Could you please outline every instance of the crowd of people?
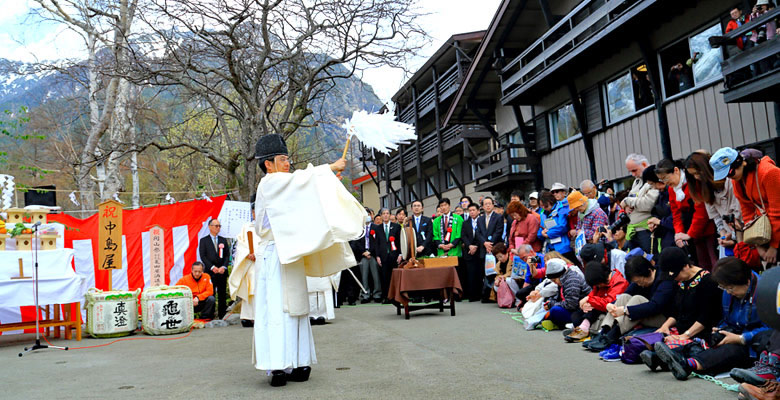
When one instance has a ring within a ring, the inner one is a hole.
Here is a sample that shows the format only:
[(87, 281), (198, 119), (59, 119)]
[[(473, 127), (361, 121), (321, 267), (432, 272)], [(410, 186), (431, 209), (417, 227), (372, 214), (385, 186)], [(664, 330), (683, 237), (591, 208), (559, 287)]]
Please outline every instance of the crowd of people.
[[(388, 302), (388, 286), (393, 269), (405, 260), (400, 243), (408, 243), (404, 227), (413, 228), (417, 257), (458, 257), (458, 275), (463, 289), (462, 299), (516, 308), (522, 312), (527, 329), (562, 330), (565, 343), (580, 343), (606, 361), (643, 362), (653, 371), (670, 371), (680, 381), (695, 373), (714, 375), (728, 371), (754, 399), (775, 395), (780, 377), (780, 332), (770, 329), (757, 317), (756, 288), (762, 272), (778, 263), (780, 236), (780, 172), (774, 161), (755, 149), (720, 148), (713, 155), (702, 149), (681, 160), (663, 159), (653, 164), (644, 156), (630, 153), (624, 163), (634, 181), (630, 188), (616, 192), (608, 182), (585, 180), (575, 189), (560, 183), (525, 197), (514, 192), (506, 208), (488, 196), (475, 201), (466, 195), (454, 206), (448, 198), (439, 199), (435, 216), (424, 216), (422, 200), (413, 202), (408, 216), (405, 209), (369, 211), (363, 238), (350, 242), (358, 265), (355, 269), (368, 292), (360, 293), (353, 285), (342, 285), (338, 295), (349, 303)], [(641, 337), (644, 348), (632, 353), (627, 348), (630, 337)]]

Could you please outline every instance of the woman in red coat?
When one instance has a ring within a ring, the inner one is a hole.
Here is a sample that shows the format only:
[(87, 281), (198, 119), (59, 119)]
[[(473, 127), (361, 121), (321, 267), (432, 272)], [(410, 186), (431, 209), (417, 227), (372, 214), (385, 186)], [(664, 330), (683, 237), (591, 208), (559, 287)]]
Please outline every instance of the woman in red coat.
[(675, 231), (675, 244), (679, 247), (683, 247), (688, 243), (691, 247), (691, 251), (695, 250), (698, 266), (711, 271), (717, 260), (717, 256), (714, 251), (714, 245), (706, 241), (715, 241), (715, 227), (709, 217), (704, 203), (695, 203), (689, 192), (689, 187), (686, 176), (682, 171), (684, 162), (665, 159), (659, 162), (655, 168), (659, 180), (667, 185), (669, 193), (669, 204), (672, 212)]
[(516, 248), (516, 238), (523, 238), (523, 244), (527, 244), (532, 246), (535, 252), (540, 252), (542, 248), (542, 241), (537, 238), (537, 233), (541, 222), (538, 214), (528, 209), (519, 201), (511, 201), (507, 208), (507, 213), (513, 220), (508, 238), (508, 247), (512, 254), (519, 255)]
[(772, 229), (772, 234), (769, 243), (756, 247), (762, 259), (770, 266), (778, 262), (778, 248), (780, 244), (780, 189), (780, 170), (771, 158), (762, 155), (757, 149), (747, 149), (738, 154), (732, 149), (720, 149), (713, 158), (717, 156), (721, 165), (728, 166), (726, 176), (732, 179), (734, 186), (734, 194), (739, 202), (742, 210), (742, 218), (746, 223), (761, 215), (761, 208), (768, 215)]

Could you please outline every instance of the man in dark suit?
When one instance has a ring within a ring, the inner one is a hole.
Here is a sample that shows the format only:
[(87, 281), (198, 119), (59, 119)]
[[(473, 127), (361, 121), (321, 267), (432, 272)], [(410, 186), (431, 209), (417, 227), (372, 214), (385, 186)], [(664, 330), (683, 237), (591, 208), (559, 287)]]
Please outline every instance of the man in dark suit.
[(504, 226), (504, 217), (494, 212), (494, 200), (490, 197), (485, 197), (483, 200), (483, 205), (484, 215), (480, 216), (478, 220), (478, 225), (484, 234), (484, 238), (480, 248), (480, 257), (484, 258), (487, 254), (492, 253), (492, 249), (494, 245), (500, 242), (504, 242), (502, 237)]
[(423, 204), (421, 200), (417, 200), (412, 203), (413, 215), (409, 218), (415, 231), (417, 247), (416, 251), (418, 257), (429, 256), (434, 252), (432, 240), (433, 234), (433, 226), (432, 221), (430, 218), (423, 215)]
[(360, 294), (361, 303), (369, 303), (372, 299), (378, 303), (382, 301), (381, 295), (382, 287), (380, 271), (377, 262), (374, 243), (379, 229), (379, 225), (372, 224), (373, 216), (373, 212), (369, 210), (369, 219), (367, 219), (364, 231), (364, 236), (354, 241), (350, 242), (352, 249), (359, 267), (362, 286), (369, 292), (364, 292)]
[(222, 226), (217, 219), (212, 219), (209, 223), (209, 234), (201, 239), (199, 243), (199, 250), (200, 260), (204, 265), (210, 276), (214, 287), (214, 293), (217, 297), (217, 317), (221, 319), (226, 313), (226, 302), (228, 297), (227, 286), (228, 273), (227, 269), (230, 259), (231, 252), (230, 247), (227, 241), (224, 237), (218, 236)]
[(463, 258), (466, 265), (466, 280), (462, 284), (464, 288), (465, 298), (472, 302), (477, 302), (481, 300), (482, 290), (484, 279), (484, 257), (480, 257), (479, 249), (485, 241), (484, 233), (478, 224), (479, 212), (479, 207), (473, 203), (467, 207), (467, 213), (468, 217), (464, 222), (462, 230), (463, 254)]
[(389, 303), (387, 296), (393, 269), (397, 267), (402, 260), (400, 245), (400, 240), (401, 226), (397, 224), (390, 222), (390, 212), (387, 208), (383, 208), (379, 211), (383, 223), (374, 226), (375, 233), (376, 237), (374, 241), (374, 252), (379, 267), (380, 267), (382, 279), (382, 291), (383, 303)]

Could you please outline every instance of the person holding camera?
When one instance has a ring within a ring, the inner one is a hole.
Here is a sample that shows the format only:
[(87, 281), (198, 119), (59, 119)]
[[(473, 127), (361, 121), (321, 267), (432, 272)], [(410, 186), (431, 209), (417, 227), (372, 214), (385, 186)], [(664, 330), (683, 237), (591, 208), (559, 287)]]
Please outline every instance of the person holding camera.
[(647, 253), (651, 253), (650, 244), (650, 239), (651, 233), (648, 227), (647, 223), (651, 216), (650, 212), (653, 208), (659, 195), (658, 190), (648, 182), (644, 181), (643, 176), (644, 170), (649, 166), (649, 162), (645, 156), (638, 154), (630, 154), (625, 161), (626, 168), (635, 179), (628, 196), (621, 202), (621, 206), (629, 216), (630, 220), (628, 231), (632, 231), (632, 235), (628, 236), (633, 248), (640, 247)]
[(739, 153), (729, 148), (719, 149), (716, 154), (729, 154), (719, 162), (724, 165), (728, 164), (728, 169), (724, 168), (718, 171), (718, 178), (724, 173), (732, 180), (734, 193), (739, 202), (743, 219), (748, 223), (765, 215), (771, 228), (771, 233), (766, 244), (755, 246), (764, 262), (771, 266), (778, 262), (778, 247), (780, 247), (780, 190), (777, 189), (780, 182), (780, 170), (771, 158), (754, 149), (747, 149)]
[(663, 342), (656, 343), (655, 350), (660, 359), (668, 365), (676, 379), (685, 380), (693, 372), (702, 371), (712, 376), (734, 368), (748, 366), (758, 356), (752, 348), (753, 342), (759, 342), (764, 334), (770, 334), (769, 328), (759, 319), (756, 303), (757, 287), (760, 277), (743, 261), (734, 257), (726, 257), (718, 261), (712, 278), (723, 291), (722, 298), (723, 318), (717, 326), (713, 327), (709, 336), (705, 331), (703, 337), (708, 349), (700, 341), (673, 349)]
[[(665, 346), (655, 346), (654, 350), (646, 350), (640, 353), (640, 358), (652, 372), (660, 366), (669, 366), (670, 355), (668, 350), (674, 347), (676, 351), (683, 351), (709, 338), (712, 327), (718, 326), (719, 322), (723, 320), (723, 308), (721, 304), (723, 293), (709, 272), (695, 265), (688, 257), (685, 251), (678, 247), (670, 247), (663, 250), (660, 255), (657, 264), (664, 279), (673, 280), (674, 288), (673, 303), (667, 315), (667, 319), (656, 332), (664, 334)], [(692, 356), (687, 353), (683, 357)], [(664, 353), (663, 359), (660, 353)]]
[(567, 200), (572, 213), (578, 213), (578, 220), (576, 230), (578, 232), (582, 231), (587, 242), (592, 243), (596, 240), (595, 235), (598, 228), (608, 225), (609, 221), (608, 217), (604, 211), (599, 207), (597, 200), (588, 198), (578, 191), (573, 191), (568, 195)]
[[(654, 167), (657, 177), (668, 186), (669, 201), (673, 216), (675, 236), (675, 245), (680, 248), (689, 247), (689, 251), (695, 254), (698, 266), (710, 271), (714, 268), (716, 255), (713, 246), (714, 240), (715, 226), (710, 220), (704, 204), (695, 202), (691, 195), (691, 185), (688, 178), (690, 174), (685, 167), (685, 162), (681, 160), (663, 159)], [(703, 157), (703, 153), (693, 153), (699, 155)]]
[(651, 250), (650, 254), (659, 254), (661, 249), (674, 246), (675, 242), (674, 220), (669, 201), (669, 193), (667, 189), (666, 184), (659, 179), (655, 172), (655, 165), (650, 165), (643, 173), (643, 179), (651, 184), (659, 193), (656, 203), (651, 211), (651, 217), (648, 221), (648, 226), (651, 233)]

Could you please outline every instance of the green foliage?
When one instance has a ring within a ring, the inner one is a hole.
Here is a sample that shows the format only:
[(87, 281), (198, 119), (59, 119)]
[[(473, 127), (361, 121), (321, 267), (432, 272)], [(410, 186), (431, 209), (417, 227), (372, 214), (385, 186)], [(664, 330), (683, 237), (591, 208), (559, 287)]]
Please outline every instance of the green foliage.
[[(0, 138), (3, 139), (3, 148), (0, 148), (0, 165), (9, 165), (9, 158), (13, 158), (13, 154), (9, 154), (4, 148), (13, 149), (18, 149), (23, 146), (23, 142), (35, 140), (45, 140), (47, 136), (38, 134), (34, 132), (28, 132), (24, 126), (30, 122), (30, 115), (27, 106), (22, 106), (16, 111), (4, 110), (0, 119)], [(26, 165), (19, 162), (18, 169), (22, 171), (28, 172), (32, 175), (39, 176), (53, 172), (33, 165)], [(18, 184), (19, 189), (23, 188), (23, 184)]]

